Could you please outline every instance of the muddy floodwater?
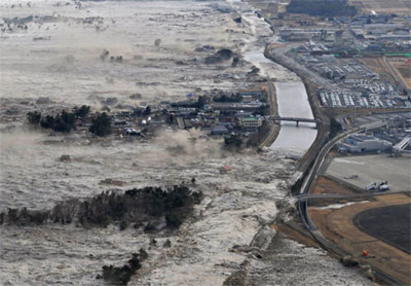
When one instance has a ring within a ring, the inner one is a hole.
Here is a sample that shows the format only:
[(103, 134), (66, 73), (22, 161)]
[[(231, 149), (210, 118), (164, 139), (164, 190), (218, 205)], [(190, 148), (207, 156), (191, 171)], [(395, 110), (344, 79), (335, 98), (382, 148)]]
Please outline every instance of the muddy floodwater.
[[(253, 7), (243, 1), (115, 1), (1, 0), (0, 8), (0, 212), (9, 208), (50, 209), (58, 202), (73, 198), (83, 199), (108, 190), (119, 192), (145, 186), (168, 186), (197, 179), (191, 189), (204, 192), (204, 200), (195, 207), (193, 215), (177, 231), (153, 235), (132, 227), (120, 232), (118, 225), (110, 225), (106, 228), (85, 229), (76, 225), (49, 224), (40, 226), (0, 226), (0, 280), (2, 285), (109, 285), (96, 278), (104, 265), (121, 266), (143, 246), (150, 256), (128, 285), (222, 285), (228, 277), (239, 270), (246, 259), (249, 263), (249, 270), (259, 285), (370, 285), (357, 271), (345, 268), (322, 251), (306, 247), (279, 236), (270, 244), (276, 232), (270, 228), (265, 230), (268, 250), (263, 259), (247, 248), (264, 225), (270, 225), (279, 213), (276, 203), (284, 199), (293, 183), (296, 161), (272, 151), (261, 154), (249, 149), (240, 154), (223, 152), (221, 139), (210, 139), (197, 131), (163, 131), (150, 140), (140, 142), (113, 136), (104, 140), (95, 140), (86, 134), (74, 133), (63, 135), (30, 128), (25, 115), (29, 111), (54, 112), (80, 104), (90, 105), (93, 113), (109, 107), (113, 112), (162, 101), (183, 100), (187, 94), (218, 89), (229, 91), (251, 86), (261, 79), (279, 82), (295, 82), (299, 79), (284, 68), (270, 62), (262, 56), (263, 49), (271, 40), (272, 32), (266, 23), (255, 15)], [(282, 101), (283, 91), (295, 97), (289, 104), (301, 101), (302, 111), (307, 112), (304, 91), (296, 84), (297, 93), (291, 92), (288, 85), (277, 84), (281, 116), (288, 105)], [(206, 65), (204, 59), (222, 48), (229, 48), (239, 56), (239, 65), (232, 66), (231, 61)], [(306, 151), (315, 133), (301, 124), (293, 132), (308, 131), (303, 146), (294, 146), (300, 152)], [(295, 142), (290, 132), (281, 131), (278, 142), (285, 140)], [(124, 182), (122, 186), (105, 185), (100, 182), (108, 178)], [(233, 170), (227, 174), (220, 174), (219, 169), (226, 164)], [(256, 76), (247, 74), (256, 67), (261, 70)], [(60, 161), (61, 155), (69, 155), (70, 160)], [(232, 19), (243, 16), (243, 21), (239, 24)], [(152, 237), (157, 240), (157, 245), (149, 244)], [(163, 246), (168, 238), (170, 247)]]

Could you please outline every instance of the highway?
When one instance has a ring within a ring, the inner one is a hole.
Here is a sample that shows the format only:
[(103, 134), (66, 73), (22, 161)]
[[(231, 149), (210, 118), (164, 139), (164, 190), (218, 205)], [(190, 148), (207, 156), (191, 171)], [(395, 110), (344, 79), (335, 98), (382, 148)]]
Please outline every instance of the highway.
[[(314, 163), (308, 175), (304, 181), (299, 193), (300, 197), (302, 195), (308, 194), (312, 184), (318, 173), (325, 161), (326, 157), (335, 144), (341, 140), (346, 138), (356, 133), (367, 130), (381, 127), (386, 125), (386, 122), (378, 121), (366, 124), (348, 131), (340, 134), (325, 144), (318, 154)], [(307, 209), (307, 198), (299, 200), (297, 207), (300, 213), (300, 216), (303, 223), (308, 230), (315, 230), (317, 229), (311, 220), (308, 214)]]
[[(298, 198), (297, 207), (301, 220), (305, 227), (312, 237), (321, 247), (342, 257), (346, 256), (350, 254), (340, 248), (325, 238), (312, 221), (308, 213), (308, 206), (307, 199), (317, 197), (317, 195), (310, 195), (309, 191), (314, 180), (325, 161), (326, 156), (332, 148), (338, 141), (348, 137), (351, 135), (362, 131), (381, 127), (386, 125), (386, 123), (382, 121), (376, 121), (378, 122), (369, 123), (343, 133), (339, 135), (324, 145), (319, 153), (309, 174), (306, 178), (300, 190), (300, 194), (295, 197)], [(379, 278), (384, 280), (391, 285), (400, 285), (400, 283), (393, 278), (386, 274), (381, 270), (373, 266), (373, 271)], [(371, 194), (364, 194), (364, 197), (369, 197)], [(334, 195), (326, 197), (334, 198)], [(354, 196), (360, 196), (361, 194), (357, 195), (351, 195)], [(376, 193), (371, 195), (377, 195)], [(321, 196), (325, 198), (324, 195)]]
[(271, 58), (279, 58), (285, 63), (286, 63), (287, 68), (288, 68), (293, 71), (295, 70), (299, 70), (304, 76), (313, 80), (317, 83), (320, 87), (333, 86), (333, 83), (314, 72), (308, 69), (302, 65), (298, 63), (291, 58), (288, 57), (284, 54), (287, 52), (292, 48), (294, 47), (294, 48), (298, 47), (297, 43), (292, 45), (288, 45), (283, 47), (278, 47), (273, 49), (269, 47), (268, 48), (268, 53), (271, 54)]

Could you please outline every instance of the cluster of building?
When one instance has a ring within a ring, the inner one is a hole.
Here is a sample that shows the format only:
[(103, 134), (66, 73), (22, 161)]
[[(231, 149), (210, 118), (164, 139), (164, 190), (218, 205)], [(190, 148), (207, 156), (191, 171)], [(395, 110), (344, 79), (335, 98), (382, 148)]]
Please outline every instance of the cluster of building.
[(227, 101), (226, 102), (214, 101), (214, 95), (210, 95), (208, 103), (199, 108), (199, 112), (191, 113), (183, 113), (179, 110), (172, 111), (173, 115), (176, 119), (179, 129), (185, 129), (198, 128), (212, 135), (241, 135), (248, 136), (253, 133), (257, 132), (259, 127), (261, 127), (265, 118), (265, 114), (270, 106), (265, 103), (265, 98), (263, 93), (260, 89), (259, 91), (252, 91), (240, 92), (236, 95), (242, 100), (233, 102)]
[(387, 63), (387, 67), (400, 83), (395, 82), (388, 76), (382, 76), (358, 59), (366, 57), (380, 57), (395, 58), (396, 62), (410, 63), (407, 59), (411, 54), (411, 36), (410, 29), (411, 25), (408, 16), (401, 16), (371, 13), (367, 15), (360, 15), (353, 18), (345, 17), (334, 17), (317, 24), (301, 21), (299, 27), (286, 26), (278, 27), (278, 34), (283, 41), (299, 41), (305, 43), (289, 51), (287, 55), (303, 66), (335, 84), (332, 88), (324, 86), (320, 81), (319, 85), (330, 89), (321, 91), (319, 95), (322, 105), (328, 107), (388, 108), (409, 108), (411, 103), (407, 95), (411, 92), (394, 67)]
[(234, 94), (230, 94), (219, 91), (198, 97), (190, 94), (185, 101), (175, 102), (162, 102), (157, 105), (135, 107), (133, 111), (128, 111), (118, 112), (113, 115), (114, 119), (113, 123), (118, 133), (146, 137), (146, 132), (152, 133), (154, 129), (166, 126), (173, 128), (183, 129), (187, 130), (193, 128), (200, 129), (210, 135), (236, 135), (248, 137), (257, 132), (262, 125), (265, 119), (265, 115), (269, 113), (269, 106), (266, 102), (265, 96), (262, 90), (252, 90), (248, 91), (241, 91)]
[(371, 131), (371, 135), (382, 140), (389, 142), (393, 145), (393, 152), (400, 152), (411, 153), (411, 114), (402, 114), (400, 115), (395, 115), (387, 116), (387, 126), (376, 129)]
[(404, 112), (402, 113), (392, 113), (366, 116), (367, 120), (376, 121), (382, 121), (386, 123), (385, 125), (379, 128), (367, 131), (366, 134), (354, 135), (342, 141), (338, 144), (338, 151), (341, 153), (366, 153), (375, 152), (404, 153), (411, 153), (411, 114)]
[(322, 28), (318, 27), (300, 28), (283, 27), (279, 29), (279, 34), (281, 38), (286, 41), (306, 41), (313, 40), (332, 41), (332, 39), (336, 37), (336, 33), (340, 33), (339, 32), (338, 28), (332, 27), (326, 27)]
[[(312, 47), (311, 52), (318, 53), (322, 53), (330, 51), (339, 52), (348, 51), (354, 49), (359, 51), (370, 52), (391, 52), (400, 52), (398, 51), (408, 52), (411, 46), (410, 19), (406, 16), (398, 16), (383, 14), (375, 14), (367, 15), (365, 14), (357, 16), (350, 20), (346, 17), (332, 18), (328, 21), (322, 22), (321, 25), (312, 26), (313, 23), (308, 23), (305, 26), (303, 22), (300, 27), (292, 27), (288, 26), (278, 27), (278, 35), (285, 41), (316, 41), (321, 43)], [(346, 30), (341, 29), (341, 25), (348, 25), (349, 31), (356, 39), (351, 39), (348, 35), (344, 34)]]
[[(411, 103), (408, 97), (404, 95), (404, 89), (387, 79), (382, 79), (379, 74), (373, 71), (356, 58), (344, 57), (332, 53), (332, 48), (323, 43), (317, 43), (311, 40), (297, 48), (292, 52), (288, 53), (289, 56), (299, 63), (323, 77), (331, 81), (335, 84), (334, 88), (320, 90), (319, 95), (320, 100), (323, 106), (328, 107), (348, 107), (369, 108), (409, 108)], [(402, 61), (407, 61), (404, 57)]]
[(411, 39), (410, 28), (409, 24), (406, 24), (407, 20), (406, 18), (402, 23), (394, 22), (392, 16), (382, 15), (375, 15), (371, 17), (371, 19), (369, 15), (362, 15), (355, 18), (351, 23), (350, 28), (353, 34), (359, 39), (378, 42), (393, 41), (410, 41)]

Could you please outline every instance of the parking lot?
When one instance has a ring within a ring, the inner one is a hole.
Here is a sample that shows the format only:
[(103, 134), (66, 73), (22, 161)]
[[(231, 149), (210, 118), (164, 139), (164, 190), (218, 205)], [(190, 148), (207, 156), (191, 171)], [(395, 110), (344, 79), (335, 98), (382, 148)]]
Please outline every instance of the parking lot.
[(351, 93), (340, 91), (326, 91), (324, 90), (319, 92), (319, 95), (322, 106), (329, 107), (346, 107), (369, 108), (392, 108), (399, 107), (397, 108), (411, 107), (410, 101), (404, 101), (396, 99), (384, 99), (378, 96), (372, 95), (367, 97), (363, 97), (357, 92)]
[[(372, 182), (377, 182), (377, 184), (383, 181), (387, 181), (391, 191), (410, 191), (411, 180), (409, 175), (411, 171), (410, 161), (411, 157), (407, 155), (403, 155), (402, 157), (389, 157), (385, 154), (381, 154), (377, 155), (350, 156), (334, 158), (328, 168), (326, 173), (341, 180), (365, 190), (366, 186)], [(359, 177), (357, 178), (347, 179), (355, 175)]]

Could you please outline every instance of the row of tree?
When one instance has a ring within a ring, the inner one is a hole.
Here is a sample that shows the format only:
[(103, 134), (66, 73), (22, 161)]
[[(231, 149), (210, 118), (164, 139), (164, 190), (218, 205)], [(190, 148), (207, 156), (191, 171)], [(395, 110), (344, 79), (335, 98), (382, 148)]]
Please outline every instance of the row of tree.
[(240, 94), (236, 93), (237, 94), (225, 95), (227, 94), (217, 95), (212, 99), (216, 102), (233, 102), (237, 103), (242, 101), (243, 98), (242, 97)]
[[(76, 129), (76, 125), (78, 121), (82, 121), (89, 115), (90, 111), (90, 106), (84, 105), (80, 107), (75, 107), (72, 112), (68, 112), (64, 110), (60, 113), (54, 116), (50, 115), (43, 116), (41, 113), (36, 111), (27, 113), (27, 119), (30, 124), (34, 126), (39, 126), (45, 129), (51, 129), (56, 132), (68, 133)], [(111, 125), (112, 118), (105, 113), (99, 114), (94, 118), (90, 127), (89, 131), (98, 136), (107, 136), (112, 132)]]
[(176, 185), (171, 188), (165, 189), (158, 187), (147, 187), (139, 189), (134, 189), (121, 193), (108, 191), (86, 200), (82, 202), (76, 199), (73, 199), (59, 203), (53, 209), (40, 211), (35, 210), (21, 209), (10, 209), (6, 212), (0, 213), (0, 224), (21, 225), (21, 226), (32, 225), (39, 225), (52, 222), (55, 223), (68, 224), (76, 222), (87, 228), (94, 227), (105, 227), (112, 223), (119, 224), (121, 231), (133, 223), (135, 227), (145, 226), (146, 232), (151, 232), (157, 229), (160, 221), (165, 220), (166, 226), (170, 229), (175, 229), (179, 227), (184, 220), (191, 212), (194, 204), (198, 204), (201, 200), (202, 196), (202, 192), (192, 192), (186, 185)]

